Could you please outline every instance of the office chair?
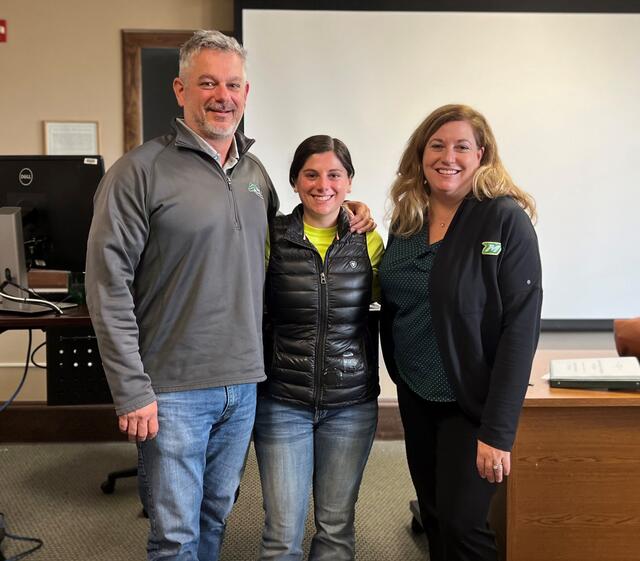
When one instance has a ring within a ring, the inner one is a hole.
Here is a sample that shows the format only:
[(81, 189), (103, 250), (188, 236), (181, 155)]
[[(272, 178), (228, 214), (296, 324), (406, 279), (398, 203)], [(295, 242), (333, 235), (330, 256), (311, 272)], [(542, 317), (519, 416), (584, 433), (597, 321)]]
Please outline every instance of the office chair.
[(119, 479), (129, 477), (137, 477), (138, 473), (137, 467), (135, 467), (122, 470), (114, 471), (107, 474), (107, 479), (99, 486), (104, 494), (113, 494), (115, 490), (116, 481)]
[[(107, 473), (107, 479), (99, 486), (104, 494), (113, 494), (115, 490), (115, 486), (117, 479), (128, 477), (137, 477), (138, 473), (137, 467)], [(141, 496), (141, 501), (143, 505), (143, 509), (142, 512), (145, 518), (148, 518), (148, 514)], [(235, 493), (234, 504), (238, 500), (240, 489), (239, 485)]]
[(412, 531), (416, 534), (421, 534), (425, 532), (424, 528), (422, 524), (421, 516), (419, 506), (417, 499), (412, 499), (409, 505), (411, 516), (412, 514), (411, 527)]
[(640, 360), (640, 317), (625, 319), (614, 319), (614, 338), (617, 351), (620, 356), (634, 356)]
[[(128, 477), (137, 477), (138, 473), (138, 468), (136, 467), (110, 472), (107, 475), (107, 479), (99, 486), (104, 494), (113, 494), (115, 490), (116, 480)], [(142, 509), (142, 513), (145, 518), (148, 518), (148, 514), (146, 509), (144, 500), (142, 496), (139, 496), (143, 507)]]

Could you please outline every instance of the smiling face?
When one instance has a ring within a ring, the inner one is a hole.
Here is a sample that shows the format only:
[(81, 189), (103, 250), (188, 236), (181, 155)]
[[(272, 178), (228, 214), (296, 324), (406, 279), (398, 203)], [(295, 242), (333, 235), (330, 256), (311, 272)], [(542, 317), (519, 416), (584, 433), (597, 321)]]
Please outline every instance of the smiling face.
[(450, 121), (439, 128), (428, 140), (423, 155), (422, 163), (424, 175), (431, 190), (431, 196), (444, 197), (450, 200), (460, 200), (470, 192), (475, 171), (479, 168), (484, 149), (477, 145), (472, 127), (467, 121)]
[(294, 190), (298, 193), (304, 208), (304, 220), (309, 226), (320, 228), (332, 227), (336, 224), (340, 208), (346, 196), (351, 190), (351, 179), (343, 164), (333, 151), (312, 154), (304, 163), (294, 183)]
[(243, 115), (249, 86), (246, 81), (243, 61), (236, 53), (204, 48), (194, 56), (182, 76), (174, 80), (174, 91), (179, 105), (184, 108), (184, 119), (186, 124), (219, 151), (218, 146), (228, 147), (235, 131)]

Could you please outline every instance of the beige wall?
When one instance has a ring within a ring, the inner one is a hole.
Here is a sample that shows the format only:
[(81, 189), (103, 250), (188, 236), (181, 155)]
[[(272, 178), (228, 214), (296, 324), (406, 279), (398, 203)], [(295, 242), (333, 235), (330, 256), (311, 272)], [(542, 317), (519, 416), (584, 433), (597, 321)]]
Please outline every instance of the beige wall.
[(172, 30), (206, 28), (233, 29), (233, 0), (1, 0), (0, 17), (8, 22), (8, 42), (0, 45), (0, 154), (43, 154), (43, 120), (99, 120), (101, 151), (108, 167), (123, 153), (121, 29), (161, 29)]
[[(43, 154), (43, 120), (99, 120), (101, 152), (108, 167), (123, 153), (123, 127), (121, 29), (154, 29), (175, 30), (204, 28), (233, 29), (233, 0), (110, 0), (106, 1), (82, 0), (0, 0), (0, 19), (6, 19), (8, 24), (8, 43), (0, 43), (0, 154)], [(6, 400), (16, 387), (22, 373), (28, 340), (24, 333), (7, 332), (0, 335), (0, 402)], [(46, 398), (46, 371), (32, 368), (18, 400), (42, 400)], [(34, 346), (42, 341), (42, 333), (34, 332)], [(37, 355), (41, 363), (45, 361), (44, 350)]]

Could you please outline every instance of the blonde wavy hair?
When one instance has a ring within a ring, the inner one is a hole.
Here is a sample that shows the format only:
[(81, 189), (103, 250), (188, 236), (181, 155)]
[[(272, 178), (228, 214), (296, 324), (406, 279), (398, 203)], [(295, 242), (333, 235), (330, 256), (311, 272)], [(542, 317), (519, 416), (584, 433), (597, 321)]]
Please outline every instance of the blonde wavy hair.
[(448, 122), (457, 121), (465, 121), (471, 125), (477, 145), (484, 148), (479, 168), (474, 173), (471, 193), (479, 200), (496, 198), (502, 196), (510, 196), (527, 212), (534, 222), (536, 217), (535, 202), (533, 198), (515, 184), (504, 167), (498, 154), (497, 144), (491, 128), (483, 115), (469, 106), (457, 104), (449, 104), (436, 109), (419, 125), (410, 138), (400, 161), (396, 179), (392, 185), (390, 192), (392, 206), (389, 219), (391, 233), (398, 236), (409, 236), (421, 231), (425, 217), (430, 205), (430, 188), (425, 178), (422, 162), (424, 151), (428, 141), (438, 129)]

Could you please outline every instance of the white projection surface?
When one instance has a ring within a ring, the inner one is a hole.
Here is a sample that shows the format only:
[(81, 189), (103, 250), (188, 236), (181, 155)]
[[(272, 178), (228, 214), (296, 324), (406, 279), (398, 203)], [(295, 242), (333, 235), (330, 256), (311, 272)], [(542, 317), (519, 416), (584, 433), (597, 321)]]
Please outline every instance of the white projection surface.
[(350, 148), (356, 170), (351, 198), (369, 203), (384, 239), (387, 233), (388, 192), (402, 151), (412, 131), (429, 112), (445, 103), (466, 103), (482, 111), (493, 127), (504, 163), (517, 183), (537, 200), (539, 218), (536, 225), (543, 263), (544, 319), (604, 319), (640, 315), (640, 14), (603, 14), (379, 12), (243, 10), (243, 41), (249, 52), (248, 68), (250, 87), (244, 132), (257, 139), (254, 149), (272, 176), (286, 213), (299, 201), (288, 185), (288, 168), (296, 145), (311, 134), (329, 134), (343, 140)]

